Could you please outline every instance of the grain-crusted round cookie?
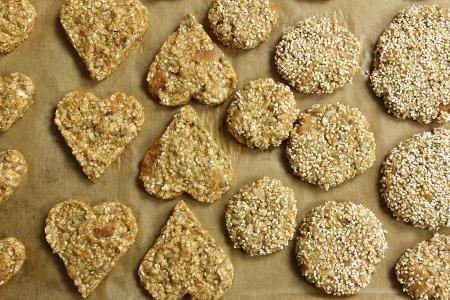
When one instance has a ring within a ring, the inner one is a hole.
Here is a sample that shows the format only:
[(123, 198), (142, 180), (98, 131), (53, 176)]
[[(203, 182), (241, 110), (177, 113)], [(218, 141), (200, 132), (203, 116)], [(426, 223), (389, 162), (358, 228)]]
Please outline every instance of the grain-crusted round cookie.
[(442, 122), (450, 121), (450, 9), (440, 7), (436, 5), (425, 5), (423, 6), (412, 6), (402, 10), (379, 38), (375, 51), (374, 70), (370, 78), (373, 90), (379, 97), (383, 97), (385, 106), (390, 114), (400, 118), (408, 118), (423, 123)]
[(296, 224), (297, 204), (293, 190), (283, 185), (281, 181), (265, 177), (243, 187), (229, 200), (225, 214), (226, 226), (234, 248), (240, 248), (252, 256), (257, 255), (266, 255), (283, 249), (293, 237)]
[(208, 15), (209, 22), (215, 36), (219, 39), (221, 43), (232, 48), (249, 49), (254, 48), (263, 42), (267, 40), (274, 26), (277, 22), (278, 15), (271, 1), (267, 0), (216, 0), (212, 2)]
[(293, 87), (301, 92), (309, 94), (315, 94), (332, 93), (335, 89), (343, 87), (346, 83), (350, 83), (355, 73), (359, 68), (360, 44), (356, 37), (347, 29), (338, 24), (337, 20), (331, 20), (325, 17), (312, 17), (305, 20), (301, 21), (295, 26), (288, 29), (283, 35), (280, 41), (276, 47), (275, 58), (275, 62), (278, 73)]
[(328, 294), (332, 294), (338, 296), (355, 294), (368, 285), (376, 265), (384, 256), (387, 244), (381, 222), (377, 218), (370, 210), (361, 205), (350, 202), (337, 203), (333, 201), (329, 201), (308, 213), (301, 223), (296, 247), (298, 264), (303, 276), (317, 287), (323, 290)]
[(450, 237), (437, 234), (428, 241), (424, 241), (418, 244), (415, 248), (409, 249), (403, 254), (396, 264), (395, 269), (398, 281), (402, 284), (404, 292), (408, 294), (411, 298), (423, 300), (432, 299), (450, 299)]
[(425, 132), (415, 135), (401, 143), (390, 152), (383, 164), (381, 183), (381, 194), (387, 205), (397, 219), (410, 223), (415, 226), (432, 230), (436, 230), (442, 227), (450, 227), (450, 130), (442, 128), (437, 128), (430, 132)]
[(257, 148), (263, 150), (273, 147), (279, 146), (289, 135), (297, 116), (296, 102), (294, 96), (289, 87), (281, 83), (276, 83), (272, 78), (262, 78), (248, 83), (239, 91), (233, 96), (232, 101), (228, 109), (227, 120), (228, 129), (233, 136), (241, 143), (251, 148)]
[(336, 103), (334, 104), (316, 104), (301, 113), (297, 124), (291, 132), (289, 141), (286, 151), (289, 162), (294, 174), (298, 176), (304, 181), (318, 186), (323, 189), (327, 190), (362, 173), (372, 166), (375, 160), (376, 145), (373, 133), (369, 129), (369, 125), (365, 117), (357, 108)]

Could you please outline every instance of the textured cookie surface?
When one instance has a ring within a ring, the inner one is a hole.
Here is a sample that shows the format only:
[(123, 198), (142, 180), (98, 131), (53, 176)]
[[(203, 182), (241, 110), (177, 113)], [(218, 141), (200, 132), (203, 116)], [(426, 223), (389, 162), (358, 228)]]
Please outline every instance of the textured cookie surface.
[(233, 96), (227, 114), (227, 125), (230, 132), (239, 142), (244, 144), (249, 147), (264, 150), (273, 147), (279, 146), (284, 140), (288, 138), (290, 132), (297, 117), (297, 113), (295, 98), (289, 87), (281, 83), (276, 83), (272, 78), (265, 78), (252, 81), (247, 84)]
[(178, 30), (169, 36), (162, 46), (156, 57), (150, 66), (147, 78), (148, 86), (151, 95), (163, 105), (176, 106), (187, 104), (192, 98), (203, 104), (215, 105), (223, 102), (236, 90), (237, 78), (232, 66), (218, 46), (214, 44), (202, 27), (193, 16), (189, 15), (181, 21)]
[(432, 299), (450, 299), (450, 237), (437, 234), (432, 239), (420, 243), (415, 247), (406, 251), (401, 257), (395, 265), (395, 269), (398, 281), (402, 284), (404, 292), (408, 294), (411, 298), (423, 300)]
[(439, 128), (429, 132), (425, 132), (415, 135), (401, 143), (390, 152), (383, 164), (381, 183), (381, 193), (387, 205), (397, 219), (410, 223), (417, 227), (427, 228), (434, 231), (442, 227), (450, 227), (450, 161), (449, 157), (450, 149), (450, 130)]
[(24, 176), (26, 175), (28, 167), (27, 168), (27, 163), (22, 153), (16, 150), (9, 150), (0, 152), (0, 205), (4, 202), (9, 199), (19, 186)]
[(53, 250), (63, 261), (69, 277), (73, 280), (78, 290), (84, 298), (88, 297), (111, 270), (117, 262), (128, 250), (134, 242), (137, 234), (137, 224), (131, 209), (121, 203), (113, 202), (105, 202), (93, 207), (83, 202), (75, 200), (69, 200), (58, 204), (51, 209), (46, 220), (45, 233), (47, 241)]
[(340, 88), (351, 81), (355, 73), (359, 68), (360, 44), (356, 37), (344, 27), (338, 24), (336, 20), (331, 20), (327, 18), (312, 17), (298, 23), (297, 25), (286, 30), (276, 48), (275, 57), (275, 64), (280, 75), (293, 87), (301, 92), (311, 94), (332, 93), (335, 89)]
[(154, 299), (181, 299), (185, 294), (190, 294), (193, 299), (219, 299), (231, 287), (234, 273), (233, 266), (230, 260), (205, 229), (203, 229), (200, 223), (184, 202), (180, 201), (176, 206), (172, 215), (151, 248), (146, 254), (139, 268), (138, 272), (141, 283)]
[(141, 40), (148, 25), (148, 12), (145, 6), (138, 0), (103, 0), (99, 1), (85, 0), (66, 0), (63, 5), (60, 12), (60, 20), (63, 27), (72, 44), (85, 64), (92, 78), (96, 80), (102, 80), (109, 76), (124, 60), (135, 47), (138, 41)]
[(281, 181), (265, 177), (256, 181), (252, 184), (243, 187), (232, 197), (228, 203), (225, 214), (225, 218), (227, 230), (235, 248), (241, 248), (250, 255), (266, 255), (284, 248), (293, 237), (296, 225), (297, 204), (294, 193), (291, 189), (283, 185)]
[(329, 201), (324, 204), (312, 210), (301, 222), (297, 244), (297, 258), (300, 270), (307, 280), (327, 293), (338, 296), (355, 294), (368, 285), (376, 265), (384, 256), (387, 244), (381, 222), (377, 218), (371, 211), (361, 205), (350, 202), (337, 203), (333, 201)]
[(36, 12), (29, 0), (2, 0), (0, 3), (0, 54), (8, 53), (12, 51), (28, 38), (33, 28), (36, 16)]
[(286, 150), (289, 162), (293, 172), (303, 180), (327, 190), (364, 172), (374, 163), (376, 146), (373, 133), (369, 129), (369, 125), (365, 117), (357, 108), (337, 103), (333, 104), (317, 104), (307, 109), (299, 116), (298, 123), (291, 132), (290, 139)]
[(25, 247), (20, 241), (13, 237), (8, 237), (0, 240), (0, 286), (5, 284), (13, 277), (18, 273), (26, 259), (26, 254)]
[(33, 96), (35, 92), (35, 88), (31, 79), (26, 75), (19, 73), (13, 73), (11, 74), (0, 78), (0, 132), (8, 130), (12, 124), (19, 120), (28, 109), (29, 109), (33, 102)]
[(160, 139), (154, 143), (145, 155), (141, 164), (140, 177), (147, 192), (152, 195), (161, 199), (171, 199), (185, 193), (202, 202), (214, 202), (219, 198), (229, 189), (233, 176), (233, 171), (230, 159), (219, 147), (199, 120), (196, 112), (189, 106), (185, 106), (177, 111), (173, 119)]
[(55, 118), (55, 123), (81, 166), (84, 172), (91, 181), (98, 179), (106, 170), (110, 164), (118, 158), (125, 148), (136, 136), (140, 130), (144, 121), (144, 113), (142, 105), (133, 97), (122, 93), (116, 93), (105, 99), (101, 99), (89, 93), (76, 91), (68, 94), (58, 103)]
[(380, 37), (377, 44), (374, 61), (374, 70), (371, 76), (371, 84), (374, 91), (379, 97), (383, 97), (388, 112), (397, 117), (412, 119), (422, 123), (436, 122), (440, 123), (450, 121), (450, 9), (440, 7), (436, 5), (427, 5), (423, 6), (411, 6), (401, 11)]
[(224, 45), (235, 48), (248, 49), (254, 48), (263, 42), (267, 40), (274, 26), (277, 22), (278, 15), (271, 1), (267, 0), (242, 0), (238, 1), (232, 0), (216, 0), (212, 2), (208, 15), (208, 19), (211, 27), (215, 35), (220, 41)]

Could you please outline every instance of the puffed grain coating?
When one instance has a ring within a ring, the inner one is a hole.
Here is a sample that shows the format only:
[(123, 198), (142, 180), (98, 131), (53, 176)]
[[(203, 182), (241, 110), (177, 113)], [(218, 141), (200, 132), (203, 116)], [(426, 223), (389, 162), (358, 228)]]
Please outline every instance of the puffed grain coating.
[(35, 93), (35, 88), (31, 79), (26, 75), (19, 73), (13, 73), (0, 78), (0, 132), (8, 130), (12, 125), (20, 119), (33, 103), (33, 97)]
[(151, 248), (146, 254), (139, 268), (138, 274), (142, 284), (154, 299), (181, 299), (185, 294), (190, 294), (193, 299), (219, 299), (231, 287), (234, 273), (233, 265), (222, 249), (202, 226), (199, 221), (183, 201), (179, 201), (175, 207), (172, 215)]
[(402, 142), (392, 150), (383, 163), (381, 183), (381, 195), (388, 207), (397, 219), (410, 223), (415, 226), (432, 230), (437, 230), (441, 227), (450, 227), (450, 161), (449, 157), (450, 149), (450, 129), (437, 128), (436, 129), (417, 134)]
[(0, 286), (5, 284), (18, 273), (26, 259), (26, 253), (25, 246), (17, 239), (13, 237), (8, 237), (0, 240)]
[(22, 153), (16, 150), (8, 150), (0, 152), (0, 204), (1, 204), (8, 200), (11, 196), (17, 189), (21, 183), (23, 179), (27, 173), (28, 169), (27, 163)]
[(46, 220), (45, 232), (46, 238), (54, 253), (58, 255), (64, 263), (69, 277), (73, 280), (81, 295), (85, 298), (89, 296), (112, 269), (118, 261), (134, 243), (138, 230), (135, 218), (130, 208), (118, 202), (105, 202), (92, 207), (83, 202), (75, 200), (68, 200), (58, 204), (51, 209)]
[(396, 275), (398, 280), (403, 287), (403, 291), (409, 295), (413, 299), (423, 300), (434, 299), (450, 299), (450, 237), (437, 234), (428, 241), (424, 241), (420, 243), (415, 247), (406, 251), (397, 262), (395, 266)]
[(78, 91), (68, 93), (58, 104), (55, 116), (55, 123), (81, 166), (83, 171), (92, 182), (96, 181), (106, 170), (120, 155), (128, 144), (136, 137), (142, 126), (144, 121), (144, 111), (142, 105), (134, 97), (121, 93), (116, 93), (105, 99), (101, 99), (92, 94)]
[(151, 96), (161, 104), (168, 106), (177, 106), (187, 104), (192, 98), (203, 104), (216, 105), (223, 102), (234, 93), (237, 83), (237, 78), (231, 64), (220, 49), (211, 39), (193, 16), (188, 14), (181, 22), (177, 31), (171, 34), (162, 46), (159, 52), (150, 66), (147, 78), (148, 86)]
[(27, 39), (33, 29), (36, 16), (36, 12), (32, 4), (27, 0), (2, 0), (0, 3), (0, 54), (5, 54), (11, 52)]
[(145, 6), (138, 0), (66, 0), (63, 5), (60, 11), (60, 21), (70, 41), (76, 50), (89, 71), (91, 78), (99, 81), (106, 78), (114, 72), (136, 46), (143, 36), (148, 26), (149, 21), (148, 12)]
[(189, 106), (185, 106), (177, 111), (163, 135), (153, 144), (145, 155), (141, 163), (140, 176), (146, 190), (149, 194), (164, 200), (172, 199), (184, 193), (188, 194), (198, 201), (210, 203), (215, 202), (229, 189), (233, 176), (233, 171), (230, 158), (222, 151), (206, 129), (201, 123), (195, 110)]
[(387, 246), (385, 235), (381, 222), (370, 210), (361, 205), (350, 202), (337, 203), (333, 201), (329, 201), (324, 204), (312, 210), (301, 222), (296, 248), (299, 267), (303, 276), (317, 287), (329, 294), (340, 296), (357, 294), (360, 290), (369, 284), (376, 265), (384, 257)]
[(421, 123), (441, 123), (450, 121), (450, 9), (441, 7), (437, 5), (418, 5), (403, 9), (395, 18), (379, 38), (374, 55), (374, 70), (370, 77), (371, 85), (377, 96), (382, 97), (388, 112), (396, 117), (411, 119)]

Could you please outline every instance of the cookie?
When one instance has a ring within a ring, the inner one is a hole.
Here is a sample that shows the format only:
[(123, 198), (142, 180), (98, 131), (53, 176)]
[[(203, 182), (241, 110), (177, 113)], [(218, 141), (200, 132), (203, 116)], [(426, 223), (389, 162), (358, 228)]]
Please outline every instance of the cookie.
[(237, 83), (237, 78), (232, 66), (218, 46), (214, 44), (203, 28), (192, 15), (188, 15), (181, 22), (178, 30), (170, 35), (163, 45), (150, 66), (147, 78), (148, 86), (151, 96), (161, 104), (168, 106), (177, 106), (187, 104), (192, 98), (201, 103), (211, 105), (216, 105), (223, 102), (234, 93)]
[(403, 9), (395, 18), (379, 38), (374, 55), (374, 61), (373, 72), (370, 77), (371, 86), (376, 95), (383, 98), (388, 112), (396, 117), (411, 119), (421, 123), (442, 123), (450, 120), (450, 9), (441, 7), (437, 5), (418, 5)]
[(99, 81), (109, 77), (125, 59), (136, 46), (143, 36), (148, 26), (149, 21), (148, 12), (145, 6), (138, 0), (104, 0), (100, 1), (84, 0), (66, 0), (63, 5), (60, 11), (60, 21), (70, 41), (89, 71), (91, 78)]
[(11, 196), (17, 189), (21, 183), (23, 179), (27, 173), (28, 167), (25, 158), (22, 153), (16, 150), (8, 150), (0, 152), (0, 204), (1, 204), (8, 200)]
[(450, 129), (437, 128), (432, 131), (417, 134), (401, 143), (392, 150), (383, 163), (381, 183), (381, 195), (388, 207), (397, 219), (410, 223), (415, 226), (432, 230), (437, 230), (441, 227), (450, 227), (450, 162), (449, 158), (450, 148)]
[(26, 259), (26, 255), (25, 246), (17, 239), (13, 237), (8, 237), (0, 240), (0, 286), (5, 284), (18, 273)]
[(12, 51), (27, 39), (33, 29), (36, 16), (36, 12), (32, 4), (27, 0), (4, 0), (0, 2), (0, 54), (5, 54)]
[(343, 87), (346, 83), (351, 83), (354, 75), (359, 68), (360, 46), (359, 42), (355, 36), (347, 29), (338, 24), (337, 20), (331, 20), (325, 17), (313, 17), (299, 22), (296, 26), (287, 29), (276, 47), (275, 58), (275, 62), (276, 68), (281, 77), (297, 90), (303, 93), (314, 94), (332, 93), (336, 89)]
[(196, 217), (188, 208), (184, 202), (180, 200), (175, 207), (174, 212), (151, 248), (146, 254), (139, 268), (138, 273), (141, 283), (154, 299), (180, 299), (187, 294), (191, 295), (192, 299), (219, 299), (231, 287), (234, 273), (233, 265), (222, 249), (202, 226)]
[(233, 248), (240, 248), (252, 256), (257, 255), (266, 255), (283, 249), (293, 237), (296, 225), (297, 204), (293, 190), (283, 185), (281, 181), (265, 177), (243, 187), (229, 200), (225, 213), (225, 221), (229, 236), (233, 243)]
[(78, 161), (87, 177), (94, 182), (103, 174), (113, 161), (117, 160), (127, 145), (136, 137), (142, 126), (144, 121), (144, 113), (142, 105), (133, 97), (122, 93), (116, 93), (105, 99), (101, 99), (92, 94), (78, 91), (68, 93), (58, 104), (55, 116), (55, 123)]
[(296, 248), (299, 267), (302, 274), (307, 280), (328, 294), (340, 296), (357, 294), (363, 288), (369, 284), (376, 265), (384, 256), (387, 246), (385, 235), (381, 222), (377, 218), (370, 210), (361, 205), (350, 202), (337, 203), (333, 201), (329, 201), (324, 204), (312, 210), (301, 222)]
[(364, 172), (374, 164), (375, 160), (376, 145), (373, 133), (369, 129), (369, 125), (365, 117), (357, 108), (337, 103), (333, 104), (317, 104), (307, 109), (299, 116), (297, 124), (291, 132), (290, 137), (286, 151), (289, 163), (294, 173), (302, 180), (326, 190), (342, 183)]
[(198, 201), (211, 203), (217, 200), (229, 189), (233, 176), (233, 171), (230, 159), (219, 147), (199, 120), (196, 111), (189, 106), (185, 106), (177, 111), (163, 135), (152, 145), (142, 160), (140, 172), (140, 178), (149, 194), (158, 198), (167, 200), (172, 199), (184, 193), (188, 194)]
[(19, 73), (14, 73), (0, 78), (0, 132), (8, 130), (14, 123), (20, 119), (33, 103), (33, 98), (35, 91), (34, 85), (31, 79), (26, 75)]
[(403, 288), (403, 291), (408, 294), (411, 298), (423, 300), (432, 299), (450, 299), (450, 237), (437, 234), (428, 241), (421, 242), (415, 247), (406, 251), (397, 262), (395, 266), (395, 270), (397, 278)]
[(64, 263), (69, 277), (73, 280), (83, 298), (88, 297), (113, 268), (117, 262), (128, 250), (134, 244), (138, 229), (135, 218), (130, 208), (118, 202), (105, 202), (92, 207), (83, 202), (75, 200), (69, 200), (58, 204), (51, 209), (46, 220), (45, 232), (46, 238), (54, 253), (58, 255)]
[(256, 148), (263, 150), (279, 146), (283, 141), (287, 139), (297, 117), (297, 113), (295, 98), (289, 87), (281, 83), (276, 83), (272, 78), (262, 78), (248, 83), (232, 97), (232, 101), (228, 109), (226, 122), (229, 132), (241, 143), (251, 148)]
[(238, 1), (232, 0), (216, 0), (211, 3), (208, 15), (209, 22), (214, 34), (221, 43), (232, 48), (249, 49), (254, 48), (263, 42), (267, 40), (274, 26), (277, 22), (278, 14), (272, 2), (268, 0), (242, 0)]

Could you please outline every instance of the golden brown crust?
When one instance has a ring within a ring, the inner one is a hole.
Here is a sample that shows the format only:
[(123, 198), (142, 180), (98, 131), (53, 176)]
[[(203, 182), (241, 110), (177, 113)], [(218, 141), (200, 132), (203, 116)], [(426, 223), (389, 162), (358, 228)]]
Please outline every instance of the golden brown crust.
[(0, 240), (0, 286), (4, 285), (13, 277), (18, 273), (26, 259), (26, 255), (25, 246), (20, 241), (13, 237), (8, 237)]
[(23, 154), (16, 150), (9, 150), (0, 152), (0, 204), (8, 200), (15, 191), (16, 191), (25, 175), (27, 174), (28, 168), (27, 163)]

